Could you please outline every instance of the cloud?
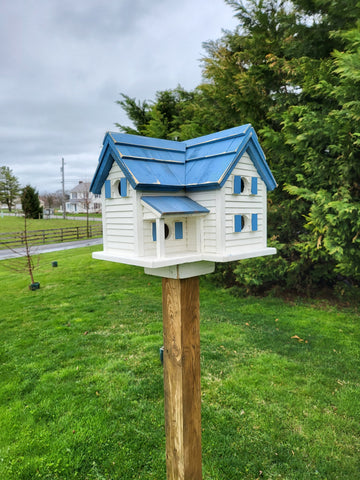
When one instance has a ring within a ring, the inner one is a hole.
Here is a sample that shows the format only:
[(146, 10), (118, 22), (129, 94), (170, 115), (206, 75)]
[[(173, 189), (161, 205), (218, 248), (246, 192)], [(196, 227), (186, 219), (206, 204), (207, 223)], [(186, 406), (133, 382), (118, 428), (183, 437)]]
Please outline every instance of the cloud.
[(107, 130), (115, 129), (114, 123), (130, 124), (117, 102), (123, 92), (140, 100), (153, 99), (156, 91), (173, 88), (179, 84), (189, 90), (200, 84), (201, 74), (199, 59), (202, 55), (202, 42), (220, 37), (222, 28), (235, 28), (232, 9), (221, 0), (176, 0), (125, 0), (106, 2), (99, 0), (40, 0), (30, 3), (25, 0), (4, 0), (0, 6), (0, 61), (2, 72), (0, 79), (0, 165), (9, 166), (22, 184), (30, 184), (40, 191), (56, 191), (60, 186), (60, 173), (61, 158), (65, 157), (69, 186), (92, 177), (95, 170), (103, 136)]

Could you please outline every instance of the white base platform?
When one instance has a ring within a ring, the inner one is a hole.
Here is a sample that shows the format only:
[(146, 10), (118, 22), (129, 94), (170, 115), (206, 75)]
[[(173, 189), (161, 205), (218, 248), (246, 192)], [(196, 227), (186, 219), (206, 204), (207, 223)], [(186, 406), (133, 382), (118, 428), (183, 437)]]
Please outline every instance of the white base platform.
[(113, 253), (109, 253), (102, 251), (93, 253), (93, 258), (108, 261), (143, 267), (146, 274), (154, 275), (169, 278), (186, 278), (214, 272), (215, 262), (221, 263), (276, 254), (276, 248), (267, 247), (259, 250), (240, 251), (225, 255), (202, 253), (191, 253), (186, 255), (169, 257), (132, 257), (124, 252)]

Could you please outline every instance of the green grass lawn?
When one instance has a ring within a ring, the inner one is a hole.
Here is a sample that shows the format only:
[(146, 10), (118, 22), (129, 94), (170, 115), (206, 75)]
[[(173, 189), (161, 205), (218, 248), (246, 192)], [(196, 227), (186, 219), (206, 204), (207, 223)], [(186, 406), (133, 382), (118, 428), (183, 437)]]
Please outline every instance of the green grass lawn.
[[(162, 368), (158, 358), (162, 341), (161, 279), (144, 275), (142, 269), (91, 259), (91, 252), (102, 247), (80, 249), (41, 255), (34, 279), (42, 284), (40, 290), (28, 291), (28, 276), (8, 271), (0, 261), (1, 309), (0, 382), (0, 476), (1, 480), (66, 479), (99, 480), (166, 479)], [(308, 479), (359, 479), (360, 468), (359, 316), (356, 310), (335, 308), (324, 303), (291, 302), (273, 298), (236, 298), (213, 285), (207, 277), (200, 281), (201, 303), (202, 421), (203, 480)], [(58, 268), (51, 267), (56, 259)]]
[[(27, 220), (27, 228), (29, 231), (35, 230), (52, 229), (86, 225), (86, 219), (80, 220), (64, 220), (62, 217), (57, 219), (43, 219)], [(0, 233), (24, 231), (24, 218), (21, 216), (0, 216)], [(92, 225), (99, 225), (99, 221), (90, 221), (89, 223)]]

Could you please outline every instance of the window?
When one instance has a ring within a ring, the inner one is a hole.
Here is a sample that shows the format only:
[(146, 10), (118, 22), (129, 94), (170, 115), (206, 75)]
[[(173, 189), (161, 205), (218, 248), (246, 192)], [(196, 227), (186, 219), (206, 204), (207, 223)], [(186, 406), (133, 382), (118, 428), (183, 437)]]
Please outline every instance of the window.
[(236, 194), (240, 194), (244, 192), (245, 188), (245, 182), (244, 178), (238, 175), (234, 175), (234, 186), (233, 193)]
[(111, 198), (111, 185), (110, 180), (106, 180), (105, 183), (105, 198)]
[(238, 214), (234, 216), (234, 231), (237, 233), (243, 231), (245, 227), (245, 217), (242, 215), (240, 215)]
[(244, 231), (249, 232), (251, 227), (251, 231), (255, 231), (254, 232), (258, 230), (258, 214), (252, 214), (251, 217), (248, 215), (235, 214), (237, 215), (234, 215), (234, 231), (235, 233), (244, 232)]
[[(153, 241), (155, 241), (157, 240), (156, 227), (156, 222), (152, 222), (152, 237)], [(168, 225), (166, 224), (164, 224), (164, 238), (166, 239), (168, 238), (170, 234), (170, 230)]]
[(258, 191), (258, 179), (257, 177), (253, 177), (249, 178), (238, 175), (234, 175), (233, 193), (236, 194), (246, 194), (257, 195)]
[(183, 239), (183, 222), (175, 222), (175, 239)]

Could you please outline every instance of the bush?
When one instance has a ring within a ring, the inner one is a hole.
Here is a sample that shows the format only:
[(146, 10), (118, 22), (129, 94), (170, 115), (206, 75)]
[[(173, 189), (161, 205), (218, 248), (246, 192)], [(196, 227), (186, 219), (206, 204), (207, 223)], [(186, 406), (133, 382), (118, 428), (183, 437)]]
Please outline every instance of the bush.
[(272, 241), (271, 246), (277, 248), (278, 254), (269, 256), (247, 259), (235, 262), (231, 262), (223, 264), (217, 264), (215, 273), (212, 277), (215, 282), (226, 288), (232, 288), (236, 294), (249, 293), (263, 293), (276, 287), (281, 288), (286, 287), (286, 280), (288, 269), (288, 261), (278, 253), (284, 250), (284, 245), (276, 241)]
[(224, 264), (217, 264), (215, 274), (211, 277), (218, 285), (231, 289), (235, 295), (278, 293), (290, 292), (301, 295), (314, 296), (314, 292), (321, 293), (332, 291), (344, 299), (357, 295), (358, 291), (350, 279), (339, 275), (336, 269), (336, 261), (322, 249), (312, 249), (309, 244), (299, 242), (289, 246), (272, 239), (268, 245), (277, 249), (277, 255), (253, 258)]

